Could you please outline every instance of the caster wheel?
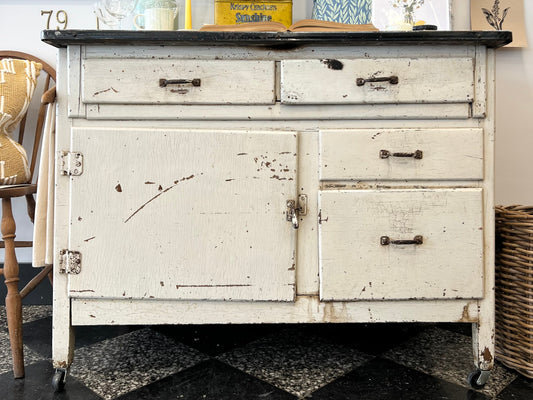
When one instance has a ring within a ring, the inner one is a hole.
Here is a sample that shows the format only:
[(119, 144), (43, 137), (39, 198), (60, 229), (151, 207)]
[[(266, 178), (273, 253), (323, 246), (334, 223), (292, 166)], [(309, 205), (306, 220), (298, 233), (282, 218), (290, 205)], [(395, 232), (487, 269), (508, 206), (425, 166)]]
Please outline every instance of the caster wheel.
[(468, 378), (468, 382), (472, 388), (477, 390), (482, 389), (485, 385), (490, 375), (490, 371), (483, 371), (478, 369), (469, 374)]
[(52, 379), (52, 386), (55, 392), (59, 392), (63, 391), (65, 385), (66, 377), (66, 370), (64, 369), (57, 369), (54, 374), (53, 378)]

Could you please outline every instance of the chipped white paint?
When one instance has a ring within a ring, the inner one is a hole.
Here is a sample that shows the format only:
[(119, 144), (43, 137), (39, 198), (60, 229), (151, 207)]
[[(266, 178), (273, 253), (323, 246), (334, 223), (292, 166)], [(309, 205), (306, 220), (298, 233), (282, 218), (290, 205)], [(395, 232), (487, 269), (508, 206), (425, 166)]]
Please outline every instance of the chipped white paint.
[[(319, 194), (320, 225), (320, 296), (322, 300), (356, 300), (466, 298), (482, 298), (483, 292), (483, 234), (481, 189), (416, 189), (402, 190), (392, 189), (388, 190), (373, 190), (325, 191)], [(424, 239), (422, 244), (382, 245), (379, 238), (386, 236), (392, 240), (412, 240), (418, 234)]]
[[(83, 253), (82, 274), (70, 277), (68, 294), (72, 297), (249, 300), (293, 301), (295, 294), (296, 233), (285, 217), (287, 200), (296, 199), (297, 136), (294, 132), (198, 130), (74, 128), (72, 132), (72, 146), (85, 156), (85, 174), (71, 179), (70, 248)], [(109, 268), (113, 269), (113, 279), (109, 279)]]
[[(275, 103), (274, 84), (274, 61), (196, 60), (167, 60), (135, 59), (126, 63), (121, 60), (107, 59), (87, 59), (82, 64), (82, 101), (86, 103), (107, 104), (105, 103), (134, 104), (270, 104)], [(170, 83), (163, 87), (160, 83), (160, 79), (191, 81), (197, 79), (198, 83), (174, 84)]]
[[(474, 323), (474, 354), (477, 365), (490, 370), (494, 344), (493, 208), (494, 70), (493, 51), (473, 46), (305, 46), (290, 50), (253, 47), (87, 45), (59, 50), (57, 150), (80, 151), (84, 157), (84, 174), (75, 177), (57, 176), (55, 206), (55, 252), (65, 249), (82, 251), (81, 274), (67, 277), (55, 270), (53, 357), (55, 366), (67, 366), (72, 358), (72, 325), (110, 324), (443, 321)], [(308, 213), (295, 231), (286, 219), (285, 200), (308, 194)], [(387, 235), (393, 240), (410, 238), (418, 233), (424, 237), (422, 246), (380, 245), (380, 236)], [(159, 87), (159, 79), (202, 79), (202, 86)], [(399, 152), (423, 151), (423, 159), (378, 157), (381, 150)], [(358, 87), (355, 79), (383, 76), (398, 74), (398, 84), (368, 82)], [(326, 59), (342, 61), (343, 70), (328, 68)], [(172, 74), (178, 65), (188, 76)], [(378, 284), (363, 291), (365, 281)]]
[[(472, 101), (474, 92), (473, 58), (400, 58), (384, 59), (359, 59), (355, 60), (337, 59), (288, 60), (281, 63), (281, 102), (289, 104), (336, 104), (421, 103), (464, 103)], [(395, 77), (397, 81), (367, 82), (372, 79)], [(317, 82), (328, 82), (317, 90)], [(364, 84), (358, 85), (357, 79), (367, 80)]]
[[(409, 179), (414, 180), (478, 180), (483, 178), (483, 138), (481, 129), (365, 129), (354, 130), (347, 129), (343, 130), (320, 130), (320, 176), (322, 180), (366, 180), (370, 179), (391, 180)], [(382, 156), (381, 151), (390, 153)]]

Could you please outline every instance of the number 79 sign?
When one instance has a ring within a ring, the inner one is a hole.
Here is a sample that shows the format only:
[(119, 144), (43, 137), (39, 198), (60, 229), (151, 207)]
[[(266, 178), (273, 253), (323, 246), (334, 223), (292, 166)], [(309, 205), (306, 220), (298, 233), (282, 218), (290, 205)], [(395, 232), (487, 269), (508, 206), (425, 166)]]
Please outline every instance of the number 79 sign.
[(66, 10), (53, 11), (55, 10), (41, 10), (41, 16), (46, 16), (46, 29), (66, 29), (68, 25), (68, 16)]

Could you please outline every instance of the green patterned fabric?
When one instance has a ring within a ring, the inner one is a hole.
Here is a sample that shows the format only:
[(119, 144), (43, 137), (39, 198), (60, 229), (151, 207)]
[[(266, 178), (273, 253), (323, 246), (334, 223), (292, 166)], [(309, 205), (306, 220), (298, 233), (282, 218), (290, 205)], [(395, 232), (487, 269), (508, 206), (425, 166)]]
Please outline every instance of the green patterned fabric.
[(312, 19), (314, 19), (352, 24), (366, 24), (371, 23), (372, 9), (372, 0), (314, 0), (313, 13)]

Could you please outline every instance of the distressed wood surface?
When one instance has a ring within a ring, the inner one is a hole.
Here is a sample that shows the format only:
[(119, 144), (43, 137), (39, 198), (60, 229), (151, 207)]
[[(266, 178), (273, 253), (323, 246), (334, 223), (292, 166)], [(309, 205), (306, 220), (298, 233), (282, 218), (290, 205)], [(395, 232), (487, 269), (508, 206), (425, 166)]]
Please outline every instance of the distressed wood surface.
[(316, 296), (297, 296), (295, 303), (192, 301), (124, 300), (98, 299), (72, 299), (73, 325), (97, 325), (182, 324), (247, 324), (270, 323), (333, 323), (358, 322), (364, 323), (383, 322), (434, 322), (451, 321), (461, 323), (473, 323), (478, 321), (477, 301), (452, 299), (442, 300), (380, 301), (336, 302), (323, 302)]
[[(403, 179), (420, 180), (478, 180), (483, 178), (483, 129), (365, 129), (347, 130), (320, 130), (320, 179), (325, 180), (399, 180)], [(393, 153), (413, 154), (412, 157), (394, 157)], [(386, 158), (381, 157), (382, 149), (392, 154)], [(421, 151), (419, 159), (415, 158), (415, 151)]]
[[(82, 102), (87, 103), (156, 104), (271, 104), (275, 102), (274, 83), (274, 61), (202, 60), (158, 60), (154, 65), (154, 60), (144, 59), (133, 59), (126, 63), (121, 60), (107, 59), (86, 59), (82, 66)], [(188, 84), (169, 84), (165, 87), (160, 87), (160, 79), (171, 80), (187, 80), (200, 79), (199, 86)]]
[[(466, 298), (479, 298), (483, 296), (483, 245), (482, 194), (480, 189), (439, 189), (395, 190), (328, 191), (319, 193), (320, 294), (321, 300), (407, 299)], [(423, 236), (423, 244), (385, 245), (380, 244), (380, 238), (387, 235), (392, 240), (411, 240), (418, 235)]]
[[(89, 44), (86, 37), (60, 52), (58, 91), (58, 150), (81, 151), (84, 155), (84, 173), (78, 177), (57, 176), (55, 252), (65, 249), (82, 251), (82, 272), (78, 275), (59, 274), (55, 261), (53, 365), (66, 366), (72, 361), (72, 325), (151, 323), (248, 323), (442, 321), (474, 323), (474, 359), (476, 367), (491, 369), (494, 343), (493, 208), (494, 73), (493, 52), (473, 42), (436, 46), (404, 42), (383, 46), (325, 42), (291, 48), (275, 48), (215, 43), (193, 46), (175, 43), (126, 46), (111, 43)], [(223, 77), (225, 86), (204, 88), (231, 92), (232, 99), (213, 93), (171, 93), (148, 94), (144, 83), (164, 72), (174, 72), (172, 65), (206, 72), (206, 86), (212, 76)], [(299, 217), (300, 228), (295, 231), (286, 219), (285, 200), (300, 194), (308, 194), (307, 215)], [(379, 159), (379, 150), (409, 152), (424, 144), (422, 160)], [(269, 170), (265, 159), (244, 158), (244, 153), (271, 157), (274, 152), (289, 152), (281, 157), (284, 176)], [(380, 238), (409, 239), (418, 232), (424, 239), (422, 245), (380, 245)], [(398, 86), (388, 82), (356, 84), (356, 79), (382, 75), (398, 72)], [(121, 91), (106, 91), (89, 100), (102, 83)], [(188, 96), (198, 103), (179, 103), (169, 95)], [(245, 80), (232, 73), (240, 65), (247, 71)], [(267, 72), (266, 76), (251, 78), (250, 70)], [(137, 72), (149, 80), (131, 79)], [(249, 93), (245, 86), (261, 93)]]
[(246, 300), (293, 301), (295, 293), (296, 231), (286, 219), (286, 200), (295, 200), (297, 191), (297, 138), (295, 132), (228, 131), (212, 130), (74, 128), (72, 132), (72, 149), (84, 155), (83, 175), (71, 177), (70, 250), (82, 252), (82, 269), (80, 275), (71, 275), (69, 283), (69, 296), (74, 297)]
[[(365, 104), (396, 103), (470, 103), (474, 97), (473, 58), (375, 58), (373, 59), (327, 59), (287, 60), (281, 62), (281, 102), (288, 104)], [(365, 79), (391, 77), (395, 76), (398, 80), (396, 84), (388, 82), (368, 82), (361, 86), (356, 83), (358, 78)]]

